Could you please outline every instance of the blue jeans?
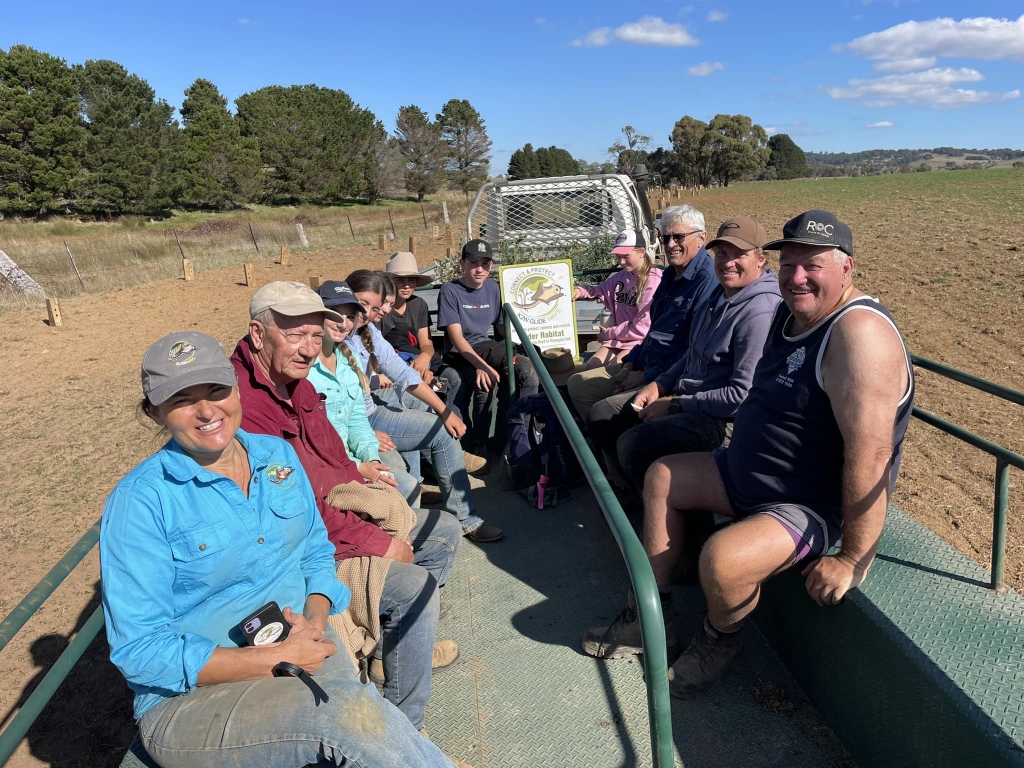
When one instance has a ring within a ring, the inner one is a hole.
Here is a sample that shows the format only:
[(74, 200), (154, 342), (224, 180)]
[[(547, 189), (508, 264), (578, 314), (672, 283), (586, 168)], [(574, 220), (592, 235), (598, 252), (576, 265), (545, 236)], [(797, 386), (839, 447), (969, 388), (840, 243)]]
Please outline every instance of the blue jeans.
[(140, 736), (147, 753), (164, 768), (218, 768), (229, 763), (260, 768), (300, 767), (308, 764), (358, 766), (365, 768), (451, 768), (452, 764), (434, 744), (420, 734), (399, 710), (381, 697), (373, 685), (361, 685), (338, 636), (329, 626), (326, 636), (338, 646), (338, 652), (326, 660), (313, 676), (330, 698), (316, 707), (311, 691), (297, 678), (281, 677), (197, 687), (191, 693), (166, 700), (147, 711), (140, 722)]
[(414, 555), (414, 564), (394, 562), (389, 566), (380, 605), (382, 639), (379, 649), (384, 669), (384, 697), (397, 706), (417, 729), (423, 727), (424, 711), (430, 696), (432, 657), (439, 615), (438, 585), (443, 586), (456, 554), (461, 536), (460, 526), (452, 516), (440, 510), (417, 510), (417, 522), (410, 534)]
[(407, 470), (405, 461), (397, 451), (379, 451), (381, 461), (394, 473), (398, 489), (411, 507), (418, 507), (420, 496), (420, 481)]
[(477, 515), (462, 449), (459, 443), (449, 435), (437, 414), (391, 404), (379, 404), (389, 398), (393, 404), (399, 402), (391, 390), (377, 390), (374, 394), (378, 404), (369, 418), (373, 429), (386, 432), (409, 466), (410, 474), (418, 478), (419, 451), (428, 449), (442, 498), (443, 508), (452, 513), (461, 523), (463, 533), (470, 533), (482, 524), (483, 520)]

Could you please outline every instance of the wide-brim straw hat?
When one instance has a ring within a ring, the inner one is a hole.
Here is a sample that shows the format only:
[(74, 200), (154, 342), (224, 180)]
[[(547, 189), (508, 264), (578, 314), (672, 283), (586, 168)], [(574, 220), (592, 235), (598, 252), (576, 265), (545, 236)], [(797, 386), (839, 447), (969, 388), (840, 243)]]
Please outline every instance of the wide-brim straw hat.
[(570, 377), (583, 369), (584, 364), (574, 360), (569, 349), (559, 347), (545, 350), (541, 352), (541, 357), (547, 371), (554, 383), (558, 387), (564, 386)]
[(420, 287), (424, 286), (433, 282), (433, 277), (420, 273), (418, 267), (415, 255), (410, 252), (396, 252), (389, 258), (385, 268), (386, 272), (397, 277), (409, 277), (416, 278)]

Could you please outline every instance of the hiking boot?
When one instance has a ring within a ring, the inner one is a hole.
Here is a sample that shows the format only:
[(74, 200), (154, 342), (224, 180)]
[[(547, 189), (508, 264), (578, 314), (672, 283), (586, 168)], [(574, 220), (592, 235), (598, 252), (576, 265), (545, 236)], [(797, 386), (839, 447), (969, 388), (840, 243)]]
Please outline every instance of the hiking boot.
[(478, 543), (485, 543), (494, 542), (500, 540), (504, 535), (503, 531), (496, 526), (486, 522), (484, 522), (474, 530), (466, 534), (465, 537)]
[(690, 698), (706, 692), (721, 680), (729, 670), (738, 664), (743, 645), (741, 629), (731, 633), (723, 633), (713, 629), (705, 615), (701, 626), (683, 654), (669, 669), (670, 695), (680, 698)]
[[(457, 644), (449, 639), (435, 642), (432, 654), (432, 671), (437, 671), (448, 667), (456, 662), (460, 654)], [(379, 685), (384, 684), (384, 672), (382, 660), (376, 657), (371, 660), (368, 671), (368, 675), (371, 681)]]
[[(615, 620), (611, 625), (588, 629), (584, 635), (582, 647), (584, 653), (595, 658), (616, 659), (642, 654), (643, 650), (640, 625), (634, 596), (630, 593), (627, 607)], [(661, 594), (661, 601), (666, 630), (667, 657), (670, 663), (680, 654), (680, 646), (676, 624), (676, 614), (670, 594)]]
[(482, 457), (469, 452), (464, 452), (464, 460), (467, 473), (473, 475), (487, 474), (488, 460), (484, 457)]

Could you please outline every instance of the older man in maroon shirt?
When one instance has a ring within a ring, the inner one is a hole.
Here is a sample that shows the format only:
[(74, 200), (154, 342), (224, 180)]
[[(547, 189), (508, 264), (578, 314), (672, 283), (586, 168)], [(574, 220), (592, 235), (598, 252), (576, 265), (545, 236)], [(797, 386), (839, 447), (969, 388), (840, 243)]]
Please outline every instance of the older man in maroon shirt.
[(430, 693), (431, 670), (454, 663), (459, 648), (451, 641), (434, 642), (440, 610), (438, 587), (443, 585), (461, 538), (461, 526), (455, 517), (441, 510), (416, 510), (417, 523), (406, 541), (399, 541), (351, 511), (336, 508), (326, 503), (326, 496), (336, 485), (364, 481), (326, 414), (324, 399), (305, 378), (322, 345), (324, 317), (341, 320), (309, 287), (297, 282), (274, 282), (258, 290), (250, 305), (249, 334), (239, 342), (231, 358), (237, 377), (243, 412), (243, 430), (282, 437), (295, 449), (312, 486), (338, 560), (358, 556), (380, 556), (392, 558), (381, 601), (384, 695), (404, 712), (418, 729), (423, 727), (423, 713)]

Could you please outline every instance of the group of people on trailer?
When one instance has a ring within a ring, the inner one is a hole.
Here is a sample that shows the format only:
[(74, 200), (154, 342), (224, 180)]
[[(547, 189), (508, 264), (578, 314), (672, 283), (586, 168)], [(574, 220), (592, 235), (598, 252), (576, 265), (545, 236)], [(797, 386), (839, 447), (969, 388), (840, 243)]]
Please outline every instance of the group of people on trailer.
[[(519, 397), (538, 393), (539, 377), (523, 353), (508, 361), (491, 243), (473, 239), (462, 248), (462, 276), (440, 287), (437, 324), (444, 332), (444, 350), (433, 347), (427, 304), (414, 290), (429, 281), (408, 252), (392, 255), (384, 272), (361, 270), (313, 290), (298, 282), (272, 282), (253, 295), (247, 332), (229, 357), (210, 335), (182, 330), (154, 342), (143, 356), (140, 416), (163, 429), (168, 441), (118, 482), (103, 511), (100, 544), (103, 601), (112, 660), (129, 682), (143, 747), (160, 766), (274, 765), (449, 766), (453, 763), (429, 739), (423, 723), (433, 675), (459, 658), (455, 642), (437, 639), (439, 622), (450, 610), (443, 589), (463, 537), (484, 545), (504, 537), (476, 508), (468, 476), (489, 471), (486, 454), (492, 407), (508, 408), (504, 377), (515, 375)], [(702, 213), (687, 205), (665, 210), (659, 232), (669, 266), (657, 270), (644, 231), (622, 233), (613, 251), (622, 270), (597, 287), (576, 287), (572, 298), (601, 300), (609, 309), (598, 352), (568, 380), (568, 393), (612, 479), (643, 497), (643, 539), (659, 588), (665, 617), (673, 695), (690, 696), (712, 686), (738, 658), (743, 623), (765, 578), (795, 565), (802, 566), (810, 596), (825, 606), (862, 582), (872, 562), (898, 466), (915, 388), (909, 358), (891, 317), (879, 302), (854, 288), (851, 230), (831, 213), (811, 210), (786, 223), (781, 238), (770, 242), (763, 225), (744, 215), (725, 222), (709, 243)], [(633, 595), (612, 625), (586, 631), (582, 649), (592, 656), (614, 658), (643, 652)], [(709, 607), (701, 628), (682, 655), (670, 588), (700, 579)], [(440, 494), (430, 509), (421, 489), (426, 461)], [(765, 264), (770, 249), (781, 250), (778, 275)], [(708, 520), (734, 519), (707, 538)]]

